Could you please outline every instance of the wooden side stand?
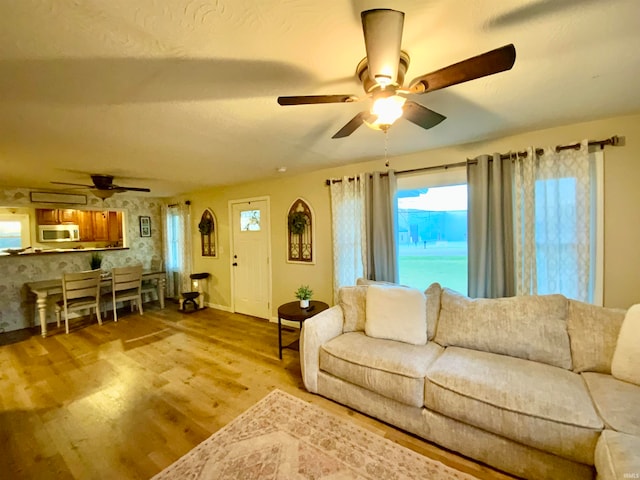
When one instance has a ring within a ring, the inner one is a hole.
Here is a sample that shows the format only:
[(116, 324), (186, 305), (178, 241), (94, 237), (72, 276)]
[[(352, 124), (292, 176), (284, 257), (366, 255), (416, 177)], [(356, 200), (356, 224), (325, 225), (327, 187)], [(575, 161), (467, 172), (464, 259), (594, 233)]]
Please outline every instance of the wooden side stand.
[(282, 344), (282, 324), (281, 320), (298, 321), (301, 329), (304, 321), (329, 308), (329, 305), (320, 301), (315, 301), (311, 300), (307, 309), (300, 308), (300, 301), (291, 302), (281, 305), (278, 309), (278, 331), (279, 353), (279, 359), (282, 360), (282, 349), (289, 348), (295, 350), (299, 350), (299, 339), (288, 345), (284, 346)]

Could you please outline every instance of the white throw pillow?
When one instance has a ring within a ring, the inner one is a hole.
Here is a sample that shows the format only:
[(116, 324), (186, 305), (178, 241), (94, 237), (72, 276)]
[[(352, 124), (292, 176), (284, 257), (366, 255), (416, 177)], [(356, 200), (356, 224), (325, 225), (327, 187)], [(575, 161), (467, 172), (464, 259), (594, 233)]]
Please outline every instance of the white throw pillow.
[(416, 345), (425, 345), (427, 340), (426, 295), (419, 290), (406, 287), (371, 285), (367, 288), (365, 331), (366, 335), (371, 337), (394, 340)]
[(613, 376), (620, 380), (640, 385), (640, 304), (636, 304), (629, 308), (626, 314), (619, 333), (612, 361), (611, 370)]

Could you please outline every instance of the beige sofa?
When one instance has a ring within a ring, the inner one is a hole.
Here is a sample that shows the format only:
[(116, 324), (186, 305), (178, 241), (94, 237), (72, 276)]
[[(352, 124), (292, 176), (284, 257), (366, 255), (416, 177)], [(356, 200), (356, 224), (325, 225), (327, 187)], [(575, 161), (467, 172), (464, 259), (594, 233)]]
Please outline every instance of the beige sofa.
[[(386, 333), (372, 335), (368, 323), (375, 314), (367, 310), (367, 294), (372, 305), (373, 287), (362, 285), (340, 289), (340, 303), (306, 321), (301, 334), (301, 363), (304, 382), (307, 389), (469, 457), (515, 475), (530, 479), (589, 479), (596, 473), (603, 479), (640, 478), (640, 386), (618, 380), (611, 375), (611, 363), (625, 312), (588, 305), (555, 295), (473, 300), (433, 283), (425, 293), (426, 343), (414, 342), (415, 332), (403, 340), (383, 338)], [(413, 329), (400, 322), (397, 330)]]

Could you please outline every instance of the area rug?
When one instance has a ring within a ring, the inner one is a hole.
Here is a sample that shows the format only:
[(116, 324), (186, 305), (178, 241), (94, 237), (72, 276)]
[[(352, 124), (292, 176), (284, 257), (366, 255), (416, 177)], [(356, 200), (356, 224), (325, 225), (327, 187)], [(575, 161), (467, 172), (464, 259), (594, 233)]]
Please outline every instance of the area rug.
[(457, 471), (399, 445), (282, 391), (274, 390), (263, 399), (153, 478), (153, 480), (182, 479), (212, 480), (217, 479), (369, 479), (373, 480), (400, 479), (442, 480), (447, 479), (472, 480), (476, 478)]

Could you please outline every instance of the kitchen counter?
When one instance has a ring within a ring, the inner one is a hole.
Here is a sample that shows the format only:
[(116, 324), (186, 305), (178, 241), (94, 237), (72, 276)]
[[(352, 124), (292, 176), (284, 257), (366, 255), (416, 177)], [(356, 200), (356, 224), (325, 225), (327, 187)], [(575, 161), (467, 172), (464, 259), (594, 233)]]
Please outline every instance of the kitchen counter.
[(52, 254), (69, 253), (92, 252), (126, 250), (130, 247), (114, 247), (96, 248), (92, 247), (90, 248), (60, 248), (44, 249), (40, 251), (35, 251), (31, 250), (18, 253), (14, 253), (0, 252), (0, 257), (14, 257), (35, 256), (39, 256)]

